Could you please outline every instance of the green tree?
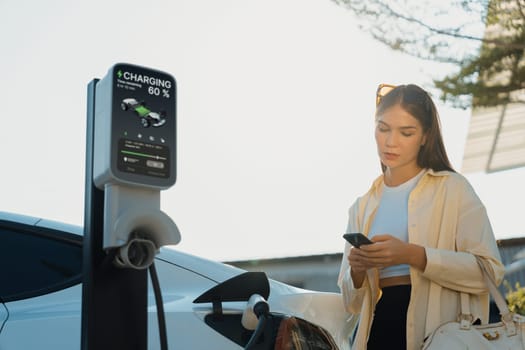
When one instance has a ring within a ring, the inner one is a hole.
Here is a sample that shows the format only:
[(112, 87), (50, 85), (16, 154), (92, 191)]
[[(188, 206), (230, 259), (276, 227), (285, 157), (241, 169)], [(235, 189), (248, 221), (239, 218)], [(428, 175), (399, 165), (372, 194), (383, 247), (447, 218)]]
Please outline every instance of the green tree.
[(506, 298), (508, 305), (510, 311), (521, 315), (525, 315), (525, 287), (521, 287), (520, 283), (516, 282), (514, 291), (509, 283), (509, 282), (505, 280), (504, 283), (507, 289), (508, 289), (508, 293), (506, 294)]
[(434, 78), (434, 84), (441, 92), (441, 99), (457, 107), (466, 108), (472, 106), (493, 106), (513, 102), (525, 103), (525, 0), (453, 0), (449, 1), (423, 0), (331, 0), (350, 10), (355, 16), (360, 28), (370, 33), (372, 37), (393, 49), (424, 59), (451, 64), (457, 67), (456, 71), (448, 76)]

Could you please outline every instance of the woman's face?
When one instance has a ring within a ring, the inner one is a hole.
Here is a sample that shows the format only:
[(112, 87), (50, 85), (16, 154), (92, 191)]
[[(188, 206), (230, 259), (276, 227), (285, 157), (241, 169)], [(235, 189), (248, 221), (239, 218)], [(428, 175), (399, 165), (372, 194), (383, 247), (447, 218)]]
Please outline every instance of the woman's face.
[(421, 124), (417, 119), (407, 112), (398, 104), (387, 109), (380, 115), (376, 116), (376, 122), (375, 137), (379, 156), (383, 165), (392, 171), (398, 169), (400, 170), (405, 169), (409, 171), (414, 169), (418, 169), (417, 158), (421, 146), (425, 143), (426, 137)]

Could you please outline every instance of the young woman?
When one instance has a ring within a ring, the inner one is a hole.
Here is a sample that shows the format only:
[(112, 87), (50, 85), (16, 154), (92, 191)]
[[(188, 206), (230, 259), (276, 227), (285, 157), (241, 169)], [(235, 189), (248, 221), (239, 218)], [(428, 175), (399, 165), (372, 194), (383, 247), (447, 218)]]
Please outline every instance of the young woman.
[(355, 248), (346, 243), (338, 281), (347, 311), (359, 315), (359, 323), (353, 341), (352, 349), (420, 349), (426, 335), (445, 322), (456, 320), (460, 312), (460, 292), (471, 293), (471, 311), (474, 317), (484, 323), (488, 321), (489, 297), (476, 257), (480, 257), (495, 281), (500, 284), (504, 272), (496, 242), (484, 206), (466, 179), (452, 169), (443, 144), (436, 107), (427, 92), (415, 85), (380, 85), (376, 95), (375, 139), (383, 173), (375, 180), (367, 193), (357, 199), (349, 211), (347, 233), (360, 232), (369, 237), (374, 243)]

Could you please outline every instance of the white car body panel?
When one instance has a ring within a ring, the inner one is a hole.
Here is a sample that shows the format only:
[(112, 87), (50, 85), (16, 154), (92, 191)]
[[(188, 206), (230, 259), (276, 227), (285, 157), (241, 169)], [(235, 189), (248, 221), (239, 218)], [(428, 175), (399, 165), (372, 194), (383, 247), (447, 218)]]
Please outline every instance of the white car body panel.
[(4, 304), (2, 303), (0, 303), (0, 333), (1, 333), (8, 316), (8, 311)]

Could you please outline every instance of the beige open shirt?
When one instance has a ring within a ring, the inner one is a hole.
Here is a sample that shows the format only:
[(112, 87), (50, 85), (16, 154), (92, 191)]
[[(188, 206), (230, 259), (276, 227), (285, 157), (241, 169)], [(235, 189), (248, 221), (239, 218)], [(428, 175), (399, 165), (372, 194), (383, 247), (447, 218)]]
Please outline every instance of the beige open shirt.
[[(480, 256), (498, 285), (505, 274), (495, 239), (485, 208), (469, 183), (461, 174), (445, 171), (435, 172), (428, 169), (409, 196), (408, 207), (408, 241), (425, 247), (427, 262), (425, 270), (421, 271), (411, 267), (410, 272), (412, 286), (410, 301), (407, 313), (407, 349), (420, 349), (425, 336), (444, 322), (456, 320), (459, 313), (459, 291), (474, 294), (470, 299), (471, 309), (474, 319), (479, 318), (484, 323), (488, 322), (489, 306), (489, 295), (480, 269), (474, 255)], [(351, 246), (346, 242), (338, 282), (347, 311), (351, 313), (360, 315), (359, 325), (352, 349), (365, 349), (372, 322), (375, 305), (382, 294), (378, 286), (379, 278), (377, 269), (370, 269), (361, 288), (354, 288), (347, 259)], [(373, 184), (370, 190), (356, 201), (350, 209), (347, 232), (361, 232), (367, 235), (380, 200), (383, 176), (380, 176)]]

